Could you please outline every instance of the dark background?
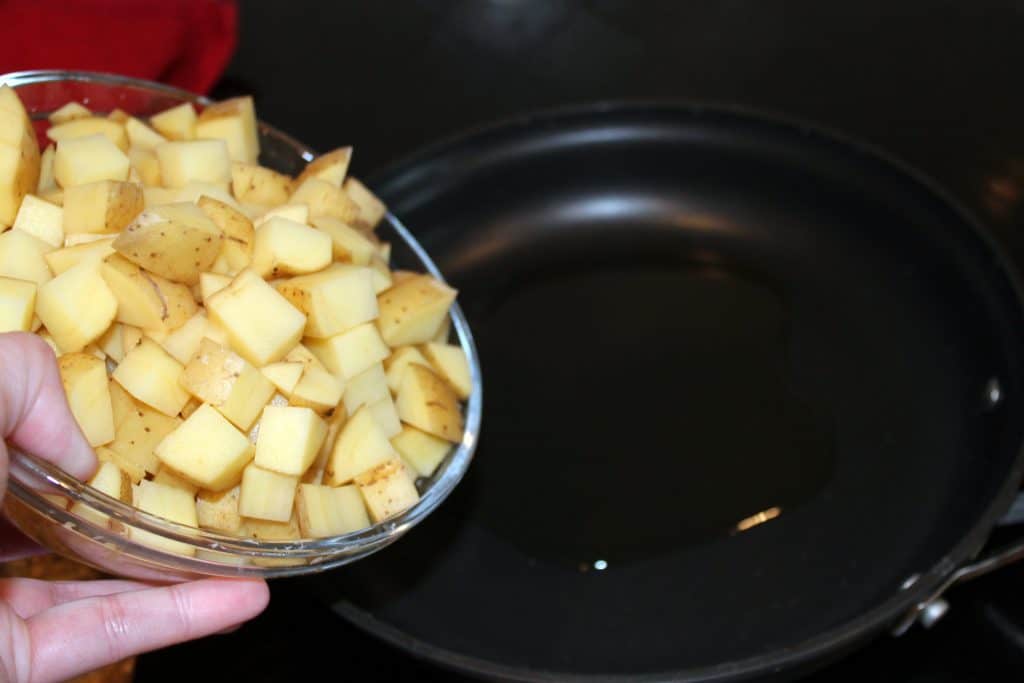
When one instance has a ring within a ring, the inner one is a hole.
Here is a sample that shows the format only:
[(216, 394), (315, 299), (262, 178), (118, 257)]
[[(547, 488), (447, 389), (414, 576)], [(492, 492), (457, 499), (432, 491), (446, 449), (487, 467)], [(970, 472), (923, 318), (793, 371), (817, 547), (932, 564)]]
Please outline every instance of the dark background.
[[(255, 93), (260, 117), (322, 151), (345, 144), (355, 145), (354, 173), (367, 177), (425, 144), (492, 121), (540, 109), (605, 100), (670, 98), (753, 108), (811, 121), (875, 144), (923, 170), (983, 218), (1006, 245), (1024, 257), (1024, 218), (1018, 209), (1024, 186), (1024, 94), (1020, 82), (1024, 57), (1024, 2), (818, 2), (602, 0), (385, 0), (348, 2), (243, 2), (240, 49), (214, 96)], [(306, 595), (301, 581), (276, 582), (270, 611), (237, 633), (141, 658), (138, 681), (169, 680), (191, 675), (256, 680), (292, 680), (330, 671), (350, 680), (456, 680), (453, 676), (406, 659), (342, 622)], [(1024, 572), (1013, 570), (980, 586), (954, 593), (954, 611), (936, 630), (897, 641), (886, 640), (827, 673), (819, 680), (968, 681), (1020, 680), (1024, 664), (1003, 647), (989, 616), (1024, 594)]]

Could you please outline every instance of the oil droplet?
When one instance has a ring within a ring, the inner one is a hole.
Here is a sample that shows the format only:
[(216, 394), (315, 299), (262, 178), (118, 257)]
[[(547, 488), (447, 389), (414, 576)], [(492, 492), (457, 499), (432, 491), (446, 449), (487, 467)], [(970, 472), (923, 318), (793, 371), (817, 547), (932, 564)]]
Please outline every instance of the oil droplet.
[(993, 377), (986, 382), (985, 393), (986, 407), (990, 409), (994, 408), (1001, 402), (1003, 394), (998, 378)]

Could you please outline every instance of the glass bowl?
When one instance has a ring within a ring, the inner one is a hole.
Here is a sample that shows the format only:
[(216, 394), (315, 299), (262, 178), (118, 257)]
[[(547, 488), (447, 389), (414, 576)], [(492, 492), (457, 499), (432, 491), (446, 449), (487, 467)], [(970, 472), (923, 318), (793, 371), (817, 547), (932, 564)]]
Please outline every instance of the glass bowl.
[[(7, 494), (2, 502), (5, 516), (27, 536), (53, 551), (115, 575), (152, 581), (180, 581), (206, 576), (250, 576), (275, 577), (319, 572), (358, 560), (393, 543), (432, 512), (448, 496), (467, 471), (477, 445), (482, 409), (482, 387), (479, 360), (468, 324), (457, 303), (451, 309), (453, 335), (466, 354), (471, 370), (472, 393), (465, 407), (465, 431), (461, 441), (432, 476), (416, 481), (422, 498), (406, 512), (357, 532), (331, 538), (273, 541), (240, 538), (180, 525), (138, 510), (92, 488), (41, 459), (12, 449)], [(16, 89), (42, 136), (47, 129), (47, 115), (69, 101), (79, 101), (94, 111), (105, 112), (118, 108), (136, 116), (148, 116), (186, 101), (201, 109), (212, 101), (201, 96), (153, 82), (99, 73), (52, 71), (32, 71), (0, 75), (0, 82)], [(440, 279), (442, 275), (424, 250), (396, 217), (388, 211), (376, 234), (392, 244), (391, 266), (426, 272)], [(261, 164), (294, 175), (315, 155), (311, 149), (287, 135), (260, 122)], [(132, 539), (148, 534), (177, 543), (182, 552), (165, 551)], [(84, 507), (95, 512), (86, 516), (75, 513)]]

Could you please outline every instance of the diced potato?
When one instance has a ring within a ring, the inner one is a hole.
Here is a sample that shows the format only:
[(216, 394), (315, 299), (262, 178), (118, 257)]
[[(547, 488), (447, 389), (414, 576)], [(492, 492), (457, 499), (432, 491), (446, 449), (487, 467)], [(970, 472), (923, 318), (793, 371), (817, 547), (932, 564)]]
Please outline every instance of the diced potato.
[(331, 216), (319, 215), (311, 219), (312, 224), (331, 238), (333, 255), (335, 259), (360, 265), (368, 265), (376, 252), (376, 246), (356, 229)]
[(119, 322), (139, 327), (149, 331), (169, 332), (178, 328), (196, 314), (197, 307), (189, 289), (185, 286), (168, 280), (148, 272), (118, 254), (112, 254), (104, 258), (100, 267), (100, 274), (116, 297), (118, 306), (116, 318)]
[[(153, 150), (139, 147), (131, 147), (128, 153), (131, 169), (137, 173), (139, 181), (144, 184), (143, 197), (147, 206), (154, 203), (172, 203), (174, 194), (174, 190), (162, 188), (162, 180), (159, 163)], [(168, 198), (168, 201), (153, 201), (151, 197), (152, 193), (165, 193)]]
[(151, 150), (162, 143), (167, 142), (167, 138), (162, 135), (146, 124), (134, 117), (128, 117), (124, 124), (124, 129), (128, 139), (130, 147), (147, 150)]
[(183, 103), (150, 117), (150, 123), (155, 130), (165, 137), (171, 140), (193, 140), (197, 134), (195, 130), (197, 118), (195, 110), (191, 103)]
[(45, 254), (53, 250), (52, 246), (23, 231), (17, 230), (11, 230), (0, 234), (0, 276), (30, 281), (41, 285), (52, 279), (51, 272), (45, 260)]
[[(287, 522), (277, 522), (255, 519), (243, 519), (242, 527), (240, 531), (241, 535), (265, 541), (283, 541), (296, 540), (301, 537), (297, 516), (293, 514)], [(273, 566), (273, 560), (265, 560), (261, 564)], [(287, 564), (294, 561), (282, 559), (281, 562)]]
[(121, 362), (126, 352), (124, 346), (123, 324), (114, 322), (107, 330), (104, 334), (99, 337), (95, 343), (98, 348), (108, 357), (112, 360), (117, 363)]
[(180, 381), (182, 386), (199, 399), (215, 407), (239, 429), (246, 431), (250, 428), (274, 393), (275, 387), (261, 372), (231, 350), (205, 337), (200, 342), (199, 348), (195, 355), (186, 365)]
[(18, 144), (0, 144), (0, 229), (13, 223), (23, 197), (38, 186), (40, 171), (40, 154), (35, 134), (26, 118), (19, 126), (20, 140)]
[(204, 303), (215, 294), (228, 286), (233, 279), (230, 277), (213, 273), (201, 273), (199, 283), (200, 297)]
[(411, 344), (422, 344), (431, 340), (455, 299), (457, 291), (428, 275), (419, 275), (401, 281), (378, 297), (379, 315), (377, 323), (384, 340), (393, 348)]
[(136, 464), (124, 458), (119, 454), (106, 447), (96, 447), (95, 450), (99, 463), (112, 463), (125, 474), (131, 483), (136, 484), (145, 478), (146, 471)]
[(304, 365), (298, 362), (294, 362), (280, 361), (263, 367), (261, 370), (265, 377), (271, 381), (279, 391), (285, 394), (291, 394), (298, 383), (303, 373)]
[[(122, 471), (114, 462), (101, 462), (95, 473), (88, 483), (94, 489), (122, 502), (132, 504), (132, 483), (127, 474)], [(83, 502), (75, 502), (71, 508), (71, 512), (100, 527), (107, 527), (110, 518)]]
[(269, 521), (286, 522), (291, 518), (294, 500), (299, 478), (270, 471), (252, 464), (245, 468), (242, 479), (239, 506), (239, 512), (244, 517)]
[(391, 444), (411, 467), (421, 476), (430, 477), (452, 449), (451, 443), (408, 425), (404, 425), (400, 433), (391, 438)]
[(64, 212), (62, 208), (28, 193), (23, 199), (13, 225), (13, 229), (23, 231), (55, 247), (62, 247), (64, 239), (63, 216)]
[(239, 202), (251, 203), (273, 207), (287, 202), (291, 193), (292, 178), (257, 164), (237, 162), (232, 162), (232, 193)]
[(307, 204), (310, 217), (323, 216), (328, 216), (347, 222), (357, 220), (359, 211), (358, 206), (351, 200), (345, 192), (327, 181), (312, 177), (295, 186), (296, 188), (289, 199), (289, 203)]
[(355, 483), (362, 495), (373, 521), (379, 522), (399, 514), (412, 507), (420, 499), (412, 476), (400, 458), (394, 457), (355, 477)]
[(324, 481), (327, 485), (336, 486), (348, 483), (358, 475), (398, 455), (369, 410), (364, 406), (348, 419), (338, 436), (324, 472)]
[(119, 181), (127, 181), (130, 164), (129, 158), (102, 133), (84, 137), (68, 139), (58, 142), (54, 159), (54, 177), (64, 190), (74, 186), (106, 180)]
[(280, 206), (267, 210), (254, 220), (254, 227), (258, 227), (269, 220), (276, 217), (285, 218), (303, 224), (308, 224), (309, 220), (309, 207), (305, 204), (285, 204)]
[(390, 271), (386, 262), (377, 256), (373, 256), (370, 261), (369, 266), (373, 275), (375, 294), (379, 294), (391, 288), (393, 283)]
[(263, 277), (278, 277), (284, 275), (295, 275), (314, 272), (323, 269), (331, 263), (332, 250), (330, 237), (318, 230), (285, 218), (275, 217), (262, 224), (256, 230), (252, 258), (252, 269)]
[[(40, 158), (40, 163), (39, 178), (36, 191), (40, 196), (56, 191), (60, 191), (57, 186), (53, 171), (53, 167), (55, 152), (55, 146), (51, 144), (46, 147)], [(46, 202), (51, 200), (46, 197), (42, 197)], [(58, 205), (62, 204), (62, 199), (61, 201)]]
[(227, 146), (222, 140), (193, 140), (189, 141), (176, 141), (164, 143), (153, 149), (160, 166), (162, 180), (165, 187), (180, 188), (193, 181), (208, 183), (223, 183), (231, 181), (231, 169)]
[(255, 366), (262, 366), (279, 360), (297, 344), (305, 327), (306, 317), (253, 271), (246, 269), (234, 278), (230, 285), (215, 294), (206, 301), (209, 317), (227, 332), (232, 348)]
[(389, 394), (371, 403), (366, 404), (385, 437), (389, 439), (400, 433), (402, 426), (397, 412), (397, 408)]
[(428, 342), (420, 348), (434, 371), (451, 386), (460, 400), (466, 400), (472, 391), (470, 370), (465, 353), (460, 346), (432, 342)]
[[(133, 489), (135, 507), (143, 511), (183, 525), (199, 528), (194, 497), (186, 491), (152, 481), (142, 480)], [(150, 532), (135, 528), (130, 528), (130, 534), (133, 540), (157, 549), (172, 553), (191, 556), (195, 554), (195, 548), (181, 542), (168, 539)]]
[(356, 224), (363, 229), (372, 230), (376, 227), (387, 212), (386, 206), (364, 185), (354, 177), (348, 177), (342, 186), (349, 198), (358, 206), (358, 216), (355, 220)]
[(30, 331), (33, 323), (37, 286), (34, 282), (4, 277), (0, 277), (0, 333), (16, 331)]
[(176, 416), (188, 400), (190, 394), (178, 383), (183, 371), (183, 366), (152, 340), (144, 338), (139, 345), (127, 353), (112, 375), (115, 380), (134, 397), (168, 416)]
[(341, 400), (344, 389), (344, 383), (340, 379), (323, 368), (315, 366), (306, 366), (300, 379), (289, 395), (291, 405), (311, 408), (317, 412), (323, 414), (335, 409)]
[(136, 402), (121, 386), (111, 379), (108, 379), (108, 389), (111, 399), (112, 413), (114, 421), (115, 430), (119, 432), (122, 424), (132, 415), (136, 413)]
[(363, 405), (370, 404), (383, 398), (390, 398), (390, 394), (386, 375), (382, 364), (378, 362), (373, 364), (365, 370), (349, 379), (346, 384), (343, 400), (347, 412), (350, 416)]
[(242, 471), (252, 458), (254, 450), (248, 439), (225, 419), (215, 408), (204, 404), (188, 417), (183, 424), (161, 441), (155, 448), (155, 452), (163, 464), (205, 489), (215, 492), (226, 490), (240, 481)]
[(309, 178), (318, 178), (340, 188), (345, 178), (352, 157), (352, 146), (337, 149), (319, 156), (309, 163), (296, 179), (296, 186), (300, 185)]
[(58, 368), (71, 411), (87, 440), (93, 446), (105, 445), (115, 439), (115, 428), (105, 363), (94, 356), (83, 353), (68, 353), (58, 357)]
[(241, 529), (242, 521), (239, 511), (240, 484), (226, 491), (218, 492), (201, 491), (195, 501), (199, 527), (227, 533), (236, 533)]
[(390, 355), (390, 350), (381, 338), (373, 323), (364, 323), (342, 333), (326, 339), (307, 339), (307, 347), (329, 371), (341, 378), (347, 380), (357, 375), (376, 363), (382, 361)]
[(143, 337), (142, 330), (135, 326), (125, 324), (123, 332), (125, 353), (126, 353), (140, 344)]
[(301, 476), (315, 459), (327, 432), (327, 424), (310, 408), (288, 406), (284, 407), (267, 406), (264, 410), (256, 446), (254, 463), (264, 469), (291, 476)]
[(392, 392), (397, 393), (405, 370), (409, 364), (414, 363), (430, 367), (430, 363), (415, 346), (404, 346), (396, 349), (384, 362), (388, 384)]
[(460, 441), (463, 434), (462, 416), (456, 395), (448, 384), (426, 367), (416, 364), (410, 364), (405, 371), (396, 399), (396, 405), (400, 419), (404, 422), (436, 436), (454, 442)]
[(47, 131), (48, 138), (58, 144), (63, 141), (100, 134), (105, 136), (120, 149), (126, 152), (128, 148), (128, 139), (122, 124), (107, 118), (95, 117), (82, 117), (50, 127)]
[(306, 347), (302, 344), (298, 344), (285, 355), (284, 360), (291, 362), (297, 362), (302, 364), (304, 368), (313, 367), (323, 370), (327, 370), (316, 356)]
[(230, 194), (230, 184), (222, 182), (215, 183), (195, 181), (191, 181), (177, 189), (176, 202), (197, 203), (200, 197), (207, 196), (223, 203), (236, 209), (240, 206)]
[(166, 337), (160, 344), (174, 359), (183, 364), (188, 363), (198, 351), (202, 340), (208, 338), (219, 344), (223, 345), (227, 343), (226, 335), (208, 320), (205, 312), (199, 311), (184, 324)]
[(69, 269), (40, 287), (37, 293), (35, 312), (52, 336), (62, 352), (79, 351), (102, 335), (113, 321), (117, 311), (117, 300), (100, 275), (98, 261), (85, 261)]
[(198, 282), (200, 273), (208, 270), (220, 251), (223, 234), (198, 206), (186, 203), (177, 203), (144, 210), (115, 240), (112, 246), (126, 258), (153, 273), (172, 281), (191, 285)]
[(443, 344), (447, 343), (451, 334), (451, 319), (450, 315), (446, 315), (443, 319), (437, 331), (431, 339), (432, 342)]
[(63, 105), (48, 116), (49, 122), (55, 126), (77, 119), (91, 117), (93, 113), (81, 104), (73, 101)]
[(347, 416), (344, 410), (335, 410), (327, 420), (327, 434), (312, 465), (306, 471), (300, 479), (301, 483), (314, 484), (321, 484), (323, 480), (323, 474), (339, 434), (347, 421)]
[(236, 273), (249, 266), (252, 260), (255, 232), (251, 220), (238, 210), (223, 201), (205, 195), (198, 198), (197, 204), (210, 218), (224, 234), (224, 240), (219, 257), (225, 260), (228, 269), (232, 272)]
[(370, 522), (363, 499), (357, 487), (353, 485), (338, 488), (300, 483), (296, 497), (296, 509), (301, 531), (304, 537), (319, 538), (338, 536), (357, 531), (369, 526)]
[(199, 115), (195, 131), (196, 137), (202, 139), (219, 139), (225, 141), (231, 160), (246, 162), (254, 162), (258, 159), (260, 149), (258, 131), (252, 97), (247, 96), (234, 98), (213, 104), (205, 108)]
[(333, 264), (319, 272), (291, 278), (277, 285), (277, 290), (298, 309), (307, 315), (305, 334), (312, 337), (325, 338), (341, 333), (363, 323), (374, 320), (378, 314), (377, 298), (373, 289), (371, 272), (365, 268), (343, 264)]
[(196, 485), (178, 475), (168, 468), (161, 466), (152, 480), (153, 482), (180, 489), (195, 497), (199, 489)]
[(134, 183), (105, 180), (71, 187), (65, 190), (63, 209), (63, 232), (68, 234), (79, 233), (95, 233), (110, 234), (119, 232), (142, 212), (144, 205), (144, 198), (141, 186)]

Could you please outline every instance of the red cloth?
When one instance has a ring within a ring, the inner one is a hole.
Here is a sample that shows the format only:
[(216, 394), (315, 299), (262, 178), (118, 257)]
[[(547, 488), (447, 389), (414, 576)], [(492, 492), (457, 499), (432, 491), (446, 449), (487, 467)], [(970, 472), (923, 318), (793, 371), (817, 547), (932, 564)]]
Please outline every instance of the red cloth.
[(33, 69), (64, 69), (108, 72), (160, 81), (195, 92), (206, 93), (214, 86), (228, 64), (237, 44), (237, 5), (231, 0), (0, 0), (0, 73)]

